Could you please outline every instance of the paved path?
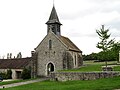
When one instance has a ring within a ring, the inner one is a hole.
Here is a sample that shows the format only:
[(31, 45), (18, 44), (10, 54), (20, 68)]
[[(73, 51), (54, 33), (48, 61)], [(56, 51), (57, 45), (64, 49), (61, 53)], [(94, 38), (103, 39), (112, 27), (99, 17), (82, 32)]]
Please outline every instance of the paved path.
[(6, 88), (18, 86), (28, 84), (38, 82), (46, 80), (48, 80), (48, 78), (42, 78), (40, 79), (33, 80), (22, 82), (16, 83), (4, 85), (0, 86), (0, 90), (2, 88)]

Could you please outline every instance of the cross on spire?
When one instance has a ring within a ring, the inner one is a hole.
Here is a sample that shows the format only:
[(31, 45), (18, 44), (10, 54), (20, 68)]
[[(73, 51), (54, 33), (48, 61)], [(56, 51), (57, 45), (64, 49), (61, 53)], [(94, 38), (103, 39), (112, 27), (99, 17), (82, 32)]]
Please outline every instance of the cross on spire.
[(53, 7), (54, 5), (54, 0), (53, 1)]

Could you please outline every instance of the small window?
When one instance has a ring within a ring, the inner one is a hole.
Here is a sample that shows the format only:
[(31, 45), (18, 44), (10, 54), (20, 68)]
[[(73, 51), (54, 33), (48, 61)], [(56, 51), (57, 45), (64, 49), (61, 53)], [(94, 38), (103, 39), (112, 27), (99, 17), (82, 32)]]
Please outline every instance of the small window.
[(75, 54), (75, 67), (77, 65), (77, 61), (76, 56)]
[(52, 40), (49, 40), (49, 48), (51, 51), (52, 47)]

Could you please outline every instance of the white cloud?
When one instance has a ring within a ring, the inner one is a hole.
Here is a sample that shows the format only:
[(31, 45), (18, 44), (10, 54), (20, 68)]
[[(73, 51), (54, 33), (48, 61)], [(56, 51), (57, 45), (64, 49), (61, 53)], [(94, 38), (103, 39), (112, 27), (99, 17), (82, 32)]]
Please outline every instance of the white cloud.
[[(55, 6), (59, 17), (61, 22), (63, 25), (61, 31), (62, 31), (62, 35), (67, 36), (72, 39), (73, 42), (86, 54), (99, 50), (96, 47), (96, 43), (97, 43), (99, 39), (97, 37), (95, 30), (100, 28), (102, 24), (104, 24), (109, 28), (110, 26), (110, 32), (112, 33), (112, 37), (116, 37), (118, 41), (120, 25), (119, 27), (120, 19), (120, 0), (59, 0), (55, 0)], [(45, 24), (49, 17), (52, 7), (52, 1), (50, 0), (4, 0), (0, 0), (0, 32), (1, 30), (0, 37), (0, 43), (1, 41), (0, 50), (0, 55), (2, 55), (8, 53), (8, 52), (17, 53), (20, 51), (25, 55), (23, 56), (30, 56), (30, 51), (34, 49), (44, 37), (45, 36), (47, 32), (47, 28)]]

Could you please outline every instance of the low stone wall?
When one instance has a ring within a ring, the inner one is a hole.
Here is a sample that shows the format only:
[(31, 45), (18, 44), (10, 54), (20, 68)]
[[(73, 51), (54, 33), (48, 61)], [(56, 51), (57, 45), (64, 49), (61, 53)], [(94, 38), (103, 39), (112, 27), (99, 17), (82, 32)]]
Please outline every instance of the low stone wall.
[(63, 81), (74, 80), (93, 80), (101, 78), (107, 78), (111, 77), (120, 76), (120, 72), (53, 72), (52, 74), (51, 72), (50, 78), (51, 76), (51, 80)]

